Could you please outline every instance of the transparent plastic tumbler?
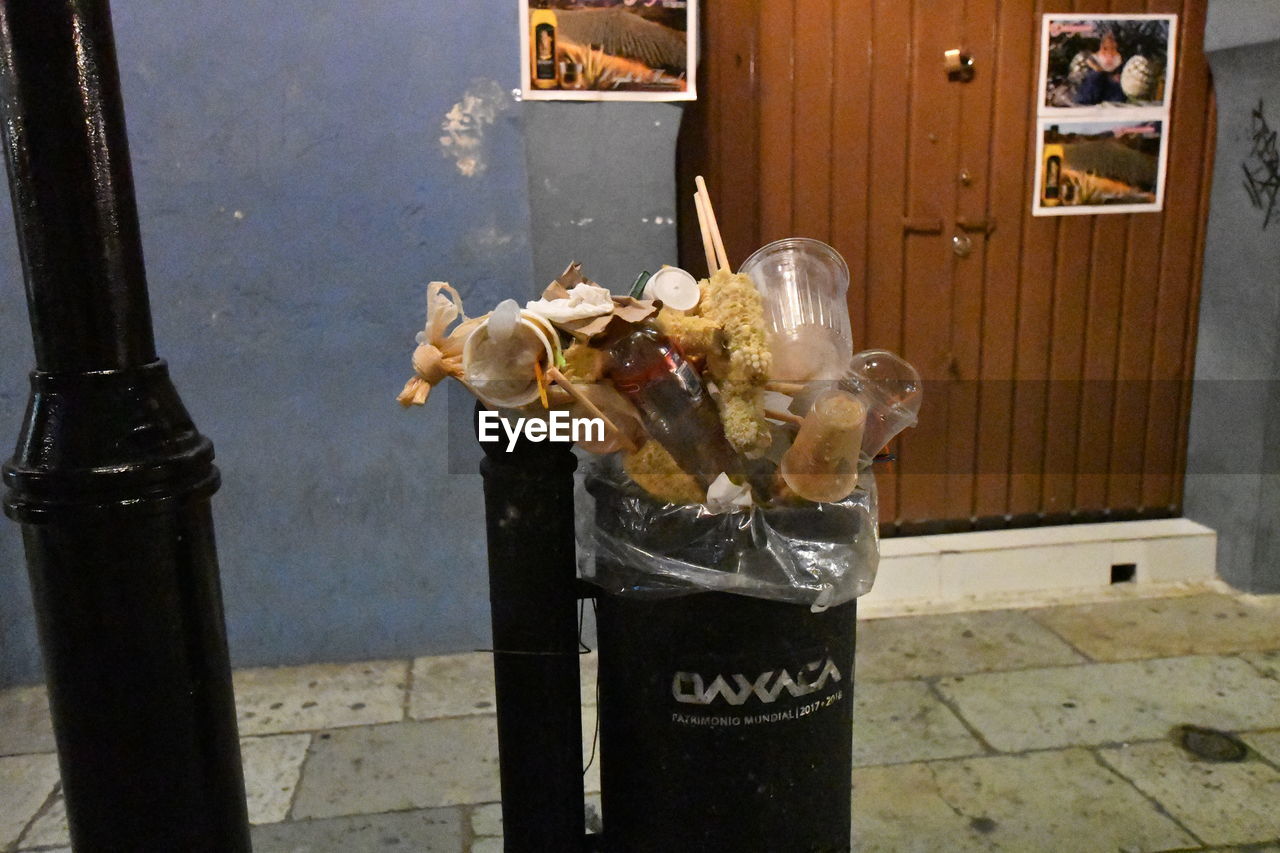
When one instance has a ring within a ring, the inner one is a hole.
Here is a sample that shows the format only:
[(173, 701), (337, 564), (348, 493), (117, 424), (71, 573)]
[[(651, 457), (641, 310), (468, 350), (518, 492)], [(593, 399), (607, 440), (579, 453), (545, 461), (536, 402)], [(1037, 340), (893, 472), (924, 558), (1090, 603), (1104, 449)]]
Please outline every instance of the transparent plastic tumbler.
[(852, 348), (852, 336), (846, 300), (850, 279), (847, 264), (836, 250), (823, 242), (808, 238), (788, 238), (767, 244), (752, 254), (739, 270), (752, 279), (763, 297), (766, 324), (773, 361), (772, 375), (777, 380), (803, 382), (818, 379), (838, 379), (844, 375)]

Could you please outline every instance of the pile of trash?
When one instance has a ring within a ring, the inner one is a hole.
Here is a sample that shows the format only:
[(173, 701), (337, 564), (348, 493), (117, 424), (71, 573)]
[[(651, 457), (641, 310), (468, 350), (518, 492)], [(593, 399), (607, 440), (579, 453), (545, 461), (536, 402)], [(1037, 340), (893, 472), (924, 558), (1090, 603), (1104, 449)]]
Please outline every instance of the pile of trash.
[(452, 376), (504, 420), (531, 423), (569, 420), (589, 427), (573, 431), (578, 448), (595, 457), (584, 467), (576, 508), (582, 574), (617, 594), (676, 595), (709, 588), (827, 608), (868, 591), (879, 559), (873, 459), (897, 433), (915, 423), (921, 400), (921, 379), (908, 362), (883, 349), (854, 353), (845, 295), (850, 280), (847, 265), (834, 248), (815, 240), (795, 237), (766, 244), (732, 272), (702, 178), (696, 199), (709, 273), (702, 281), (676, 266), (642, 274), (624, 296), (590, 281), (575, 261), (533, 302), (503, 301), (488, 314), (468, 319), (457, 291), (442, 281), (429, 285), (426, 325), (413, 356), (414, 375), (397, 399), (405, 406), (425, 404), (433, 386)]

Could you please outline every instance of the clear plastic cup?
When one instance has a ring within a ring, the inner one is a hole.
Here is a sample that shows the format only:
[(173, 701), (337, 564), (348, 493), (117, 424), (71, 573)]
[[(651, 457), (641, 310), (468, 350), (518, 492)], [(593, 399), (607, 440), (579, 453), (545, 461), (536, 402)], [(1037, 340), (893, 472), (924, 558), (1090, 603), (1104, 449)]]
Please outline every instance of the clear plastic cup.
[(853, 355), (846, 375), (839, 383), (840, 387), (857, 395), (868, 408), (862, 446), (864, 455), (872, 457), (901, 431), (916, 424), (923, 396), (922, 380), (915, 368), (896, 354), (883, 350), (868, 350)]
[(842, 389), (830, 389), (817, 398), (801, 425), (792, 445), (781, 459), (779, 470), (786, 485), (800, 497), (815, 502), (830, 502), (842, 500), (854, 490), (858, 481), (860, 453), (868, 412), (865, 403), (856, 396)]
[(517, 408), (531, 403), (540, 398), (534, 367), (535, 362), (555, 363), (555, 349), (558, 343), (554, 328), (546, 320), (531, 312), (520, 311), (514, 334), (502, 343), (490, 339), (488, 319), (480, 324), (467, 338), (463, 345), (462, 362), (465, 382), (482, 401), (491, 406), (502, 408)]
[(739, 270), (753, 281), (763, 297), (766, 329), (773, 358), (772, 377), (777, 380), (802, 382), (817, 379), (837, 379), (844, 375), (852, 348), (852, 336), (846, 299), (850, 279), (847, 264), (836, 250), (823, 242), (808, 238), (788, 238), (764, 245), (750, 256)]

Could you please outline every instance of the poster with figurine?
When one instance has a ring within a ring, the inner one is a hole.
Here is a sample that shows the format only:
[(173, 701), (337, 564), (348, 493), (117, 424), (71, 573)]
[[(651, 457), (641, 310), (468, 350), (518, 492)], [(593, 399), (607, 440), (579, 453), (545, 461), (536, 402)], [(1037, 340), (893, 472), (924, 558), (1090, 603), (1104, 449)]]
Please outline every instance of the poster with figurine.
[(1177, 15), (1071, 14), (1043, 15), (1040, 71), (1036, 84), (1036, 147), (1033, 213), (1038, 216), (1156, 211), (1162, 210), (1175, 61)]
[(697, 0), (520, 0), (522, 80), (523, 98), (531, 100), (571, 100), (675, 101), (696, 99)]

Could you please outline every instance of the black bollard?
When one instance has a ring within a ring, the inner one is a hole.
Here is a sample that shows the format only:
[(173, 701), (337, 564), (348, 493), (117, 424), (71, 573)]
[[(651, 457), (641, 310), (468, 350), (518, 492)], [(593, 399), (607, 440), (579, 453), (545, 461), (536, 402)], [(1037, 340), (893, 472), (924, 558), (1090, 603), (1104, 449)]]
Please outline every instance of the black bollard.
[(578, 463), (567, 444), (535, 444), (522, 439), (510, 453), (504, 443), (481, 443), (486, 455), (481, 464), (484, 483), (504, 834), (507, 853), (581, 850), (585, 842), (581, 715), (577, 617), (578, 610), (573, 513), (573, 473)]
[(219, 483), (211, 445), (194, 427), (155, 351), (108, 5), (104, 0), (0, 0), (0, 94), (6, 154), (36, 357), (32, 393), (14, 459), (4, 467), (5, 513), (22, 525), (73, 847), (79, 853), (102, 851), (250, 851), (250, 843), (209, 499)]

